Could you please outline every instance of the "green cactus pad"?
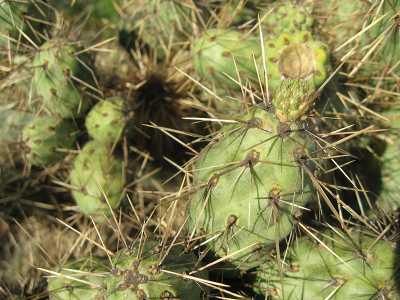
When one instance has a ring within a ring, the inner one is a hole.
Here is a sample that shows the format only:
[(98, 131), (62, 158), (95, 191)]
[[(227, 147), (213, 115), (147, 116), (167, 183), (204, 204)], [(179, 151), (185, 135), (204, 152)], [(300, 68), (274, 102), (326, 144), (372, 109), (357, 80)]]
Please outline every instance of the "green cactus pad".
[(47, 166), (55, 163), (61, 160), (66, 154), (66, 150), (72, 149), (78, 132), (76, 125), (69, 120), (62, 120), (54, 117), (46, 116), (37, 116), (32, 119), (32, 121), (25, 126), (22, 133), (22, 139), (28, 149), (27, 158), (31, 164), (41, 166)]
[(304, 6), (297, 5), (289, 1), (284, 1), (274, 5), (272, 12), (270, 7), (266, 8), (261, 14), (265, 14), (265, 18), (261, 15), (263, 17), (261, 25), (264, 32), (269, 35), (274, 36), (280, 35), (285, 32), (292, 34), (299, 31), (310, 31), (313, 24), (313, 19), (311, 15)]
[(373, 299), (399, 299), (393, 279), (395, 275), (395, 251), (394, 244), (385, 240), (377, 239), (361, 232), (352, 232), (350, 236), (338, 230), (334, 232), (325, 232), (323, 237), (318, 237), (322, 243), (317, 243), (315, 239), (305, 238), (296, 241), (285, 257), (285, 261), (281, 262), (272, 261), (260, 267), (257, 273), (258, 279), (255, 285), (260, 292), (270, 299), (291, 300), (316, 299), (331, 299), (335, 300), (350, 299), (368, 300)]
[[(261, 56), (260, 43), (257, 38), (247, 37), (243, 34), (237, 31), (217, 29), (211, 29), (204, 32), (200, 37), (195, 40), (192, 48), (193, 62), (195, 70), (200, 77), (207, 79), (222, 88), (226, 87), (240, 90), (240, 85), (233, 81), (230, 77), (237, 81), (241, 80), (244, 82), (248, 80), (253, 81), (258, 79), (255, 65)], [(253, 61), (253, 54), (255, 58)], [(240, 77), (238, 79), (238, 72)]]
[[(107, 299), (113, 300), (126, 299), (138, 300), (143, 299), (202, 299), (202, 288), (192, 279), (184, 279), (183, 276), (189, 272), (194, 270), (197, 259), (192, 253), (184, 253), (183, 247), (172, 247), (170, 251), (160, 265), (160, 261), (161, 253), (156, 242), (146, 242), (141, 254), (138, 247), (131, 252), (125, 250), (117, 253), (114, 261), (115, 275), (106, 279), (107, 289)], [(203, 271), (192, 276), (203, 278), (205, 274)]]
[(113, 156), (111, 152), (112, 145), (105, 143), (100, 143), (96, 141), (91, 141), (85, 145), (75, 159), (70, 175), (70, 179), (72, 187), (72, 194), (82, 213), (96, 217), (101, 221), (104, 216), (111, 213), (108, 204), (113, 209), (118, 207), (124, 194), (124, 188), (125, 182), (124, 175), (123, 162)]
[(48, 284), (49, 300), (75, 300), (80, 299), (84, 300), (101, 299), (105, 292), (102, 288), (105, 275), (108, 275), (106, 264), (99, 259), (92, 257), (90, 258), (83, 258), (65, 265), (62, 270), (58, 271), (58, 275), (53, 275), (48, 278)]
[(230, 258), (232, 262), (244, 269), (249, 268), (243, 260), (251, 251), (262, 246), (272, 246), (285, 237), (293, 229), (294, 215), (301, 215), (301, 207), (312, 198), (311, 184), (303, 173), (301, 160), (306, 158), (312, 147), (310, 140), (297, 130), (279, 122), (273, 115), (260, 108), (253, 107), (248, 113), (237, 120), (236, 124), (224, 126), (220, 132), (218, 141), (209, 145), (201, 154), (195, 166), (195, 185), (198, 190), (191, 201), (188, 212), (190, 217), (188, 229), (191, 235), (197, 233), (206, 234), (206, 238), (210, 239), (209, 245), (219, 256), (232, 255), (238, 251), (242, 251)]
[(387, 144), (386, 148), (380, 159), (381, 163), (382, 181), (382, 190), (376, 203), (377, 206), (387, 213), (395, 210), (400, 207), (400, 201), (399, 197), (400, 189), (400, 136), (400, 106), (396, 106), (383, 113), (384, 116), (390, 120), (386, 125), (389, 131), (385, 132)]
[[(168, 250), (168, 255), (165, 251), (161, 252), (156, 242), (148, 241), (141, 245), (137, 244), (129, 251), (125, 249), (118, 251), (112, 259), (112, 270), (108, 272), (105, 262), (93, 258), (71, 263), (65, 267), (60, 276), (49, 279), (50, 300), (94, 299), (120, 300), (127, 299), (135, 300), (152, 299), (189, 299), (198, 300), (202, 299), (203, 288), (193, 279), (184, 278), (188, 272), (195, 270), (197, 259), (193, 254), (185, 253), (182, 247), (174, 246)], [(203, 271), (191, 276), (203, 279), (208, 275)]]
[(33, 80), (33, 85), (37, 94), (42, 97), (44, 106), (52, 113), (64, 118), (78, 117), (87, 107), (87, 102), (83, 100), (78, 89), (79, 85), (74, 77), (79, 78), (84, 73), (83, 68), (74, 53), (77, 49), (71, 45), (66, 44), (64, 40), (50, 40), (44, 44), (36, 55), (33, 62), (35, 69)]
[(86, 127), (89, 134), (93, 139), (100, 142), (109, 143), (113, 144), (119, 140), (124, 129), (126, 123), (125, 119), (125, 115), (123, 111), (124, 99), (117, 97), (113, 97), (99, 102), (94, 106), (87, 116), (85, 122)]
[(275, 91), (279, 86), (283, 78), (290, 79), (306, 79), (312, 82), (315, 88), (321, 85), (327, 77), (329, 65), (328, 56), (328, 49), (324, 44), (318, 41), (314, 40), (310, 32), (306, 31), (300, 31), (293, 34), (283, 33), (274, 39), (268, 38), (265, 41), (265, 51), (269, 84), (272, 91)]

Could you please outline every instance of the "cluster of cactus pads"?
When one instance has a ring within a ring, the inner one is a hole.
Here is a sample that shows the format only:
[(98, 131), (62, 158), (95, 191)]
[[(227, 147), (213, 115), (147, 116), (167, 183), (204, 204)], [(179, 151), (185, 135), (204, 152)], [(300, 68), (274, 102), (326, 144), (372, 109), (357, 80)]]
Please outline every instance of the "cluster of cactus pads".
[(399, 239), (400, 181), (400, 1), (328, 0), (213, 0), (209, 1), (139, 0), (58, 1), (54, 0), (0, 0), (0, 299), (103, 300), (138, 299), (279, 299), (283, 300), (350, 299), (400, 299)]

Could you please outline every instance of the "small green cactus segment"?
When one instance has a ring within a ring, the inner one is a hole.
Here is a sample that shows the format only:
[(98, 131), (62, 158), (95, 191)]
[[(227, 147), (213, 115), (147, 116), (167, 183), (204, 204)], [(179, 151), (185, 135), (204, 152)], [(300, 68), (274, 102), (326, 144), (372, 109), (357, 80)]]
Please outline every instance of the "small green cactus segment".
[(253, 37), (247, 37), (243, 34), (237, 31), (231, 30), (215, 29), (211, 29), (206, 31), (198, 38), (194, 42), (192, 49), (193, 59), (193, 63), (195, 70), (200, 77), (211, 80), (217, 86), (221, 88), (225, 87), (240, 90), (240, 85), (233, 80), (248, 81), (258, 81), (257, 73), (255, 65), (261, 56), (261, 52), (258, 39)]
[[(184, 278), (185, 274), (195, 270), (197, 259), (193, 253), (184, 253), (183, 247), (175, 246), (168, 249), (168, 254), (160, 252), (158, 244), (152, 241), (147, 241), (142, 245), (137, 245), (130, 250), (123, 249), (117, 252), (113, 260), (113, 268), (110, 273), (105, 261), (96, 258), (84, 259), (70, 263), (64, 267), (59, 276), (48, 278), (48, 288), (51, 300), (98, 299), (120, 300), (125, 299), (139, 300), (146, 299), (186, 299), (201, 300), (203, 291), (199, 284), (192, 279)], [(202, 278), (207, 278), (207, 273), (203, 271), (191, 276)]]
[(124, 186), (125, 184), (123, 162), (112, 155), (111, 151), (112, 145), (102, 142), (90, 141), (82, 149), (75, 159), (70, 175), (70, 179), (72, 187), (72, 194), (81, 212), (90, 216), (97, 217), (99, 221), (103, 220), (105, 215), (111, 214), (109, 206), (113, 209), (118, 207), (124, 194)]
[(387, 145), (385, 151), (380, 159), (381, 163), (382, 179), (382, 190), (378, 200), (375, 204), (385, 212), (392, 212), (400, 207), (400, 201), (399, 197), (400, 187), (400, 124), (400, 107), (393, 108), (388, 111), (383, 113), (384, 116), (389, 119), (387, 126), (389, 130), (387, 134)]
[(123, 110), (124, 108), (124, 99), (117, 97), (113, 97), (104, 100), (97, 103), (88, 114), (86, 118), (85, 123), (89, 136), (95, 140), (101, 142), (113, 144), (117, 142), (120, 138), (125, 127), (126, 121), (125, 115)]
[(72, 45), (68, 45), (65, 41), (59, 40), (50, 40), (44, 44), (36, 55), (33, 62), (35, 69), (33, 80), (33, 85), (38, 95), (42, 97), (44, 106), (53, 114), (58, 115), (63, 118), (73, 118), (79, 116), (87, 107), (87, 102), (83, 100), (79, 92), (77, 81), (73, 77), (79, 78), (83, 72), (83, 67), (73, 53), (77, 50)]
[(292, 3), (292, 1), (284, 1), (279, 3), (274, 6), (272, 12), (270, 7), (265, 9), (265, 11), (261, 13), (266, 14), (264, 18), (261, 14), (260, 18), (263, 18), (261, 23), (262, 29), (267, 35), (273, 36), (277, 36), (283, 33), (287, 33), (292, 34), (299, 31), (310, 31), (313, 24), (313, 19), (311, 15), (303, 5), (302, 6)]
[(37, 116), (32, 119), (32, 121), (25, 126), (22, 133), (22, 139), (28, 149), (27, 158), (32, 165), (43, 166), (48, 166), (61, 160), (66, 154), (66, 150), (73, 148), (78, 131), (76, 125), (69, 120), (65, 120), (49, 116)]
[[(257, 273), (257, 291), (270, 297), (268, 299), (292, 300), (313, 299), (331, 299), (335, 300), (350, 299), (358, 299), (365, 300), (378, 298), (383, 299), (398, 299), (399, 297), (396, 290), (394, 280), (396, 270), (395, 263), (395, 246), (390, 242), (372, 237), (365, 233), (353, 231), (349, 236), (343, 232), (339, 234), (331, 232), (325, 233), (323, 238), (318, 238), (325, 244), (317, 243), (309, 238), (302, 238), (294, 243), (285, 257), (285, 261), (277, 263), (276, 261), (266, 263), (260, 267)], [(336, 232), (341, 232), (338, 228)]]
[(197, 161), (195, 168), (195, 185), (199, 187), (188, 208), (189, 221), (188, 229), (191, 235), (198, 233), (205, 234), (211, 241), (207, 244), (220, 256), (230, 255), (238, 251), (241, 252), (231, 257), (231, 262), (243, 269), (251, 267), (251, 263), (242, 261), (252, 250), (261, 246), (270, 247), (285, 237), (293, 229), (294, 217), (301, 214), (301, 207), (311, 200), (311, 183), (303, 173), (301, 160), (306, 158), (312, 147), (310, 140), (297, 130), (279, 122), (273, 115), (260, 108), (253, 107), (248, 114), (239, 118), (236, 124), (227, 125), (222, 128), (218, 141), (209, 145), (201, 154)]
[(77, 261), (71, 262), (64, 266), (62, 271), (58, 271), (59, 275), (52, 276), (48, 278), (48, 284), (49, 300), (72, 300), (81, 299), (85, 300), (94, 299), (101, 299), (105, 292), (102, 288), (103, 278), (104, 278), (101, 273), (108, 275), (106, 265), (99, 259), (93, 257), (89, 258), (83, 258)]
[(327, 77), (329, 67), (328, 54), (328, 49), (321, 41), (314, 40), (311, 33), (307, 31), (300, 31), (293, 34), (283, 33), (277, 37), (272, 39), (268, 38), (265, 41), (265, 51), (268, 77), (271, 90), (274, 91), (280, 86), (282, 79), (299, 79), (308, 80), (313, 83), (314, 87), (321, 85)]
[[(184, 279), (184, 275), (195, 269), (197, 258), (191, 253), (184, 253), (183, 247), (173, 246), (161, 263), (160, 260), (164, 255), (159, 250), (158, 244), (154, 242), (146, 242), (141, 254), (138, 247), (129, 252), (124, 250), (117, 253), (113, 263), (115, 272), (105, 280), (107, 288), (107, 299), (113, 300), (128, 299), (136, 300), (147, 299), (189, 299), (198, 300), (202, 299), (202, 290), (199, 284), (192, 279)], [(204, 278), (206, 274), (202, 271), (192, 276)]]
[(309, 81), (305, 80), (283, 80), (279, 89), (275, 96), (273, 97), (272, 102), (275, 110), (275, 114), (279, 121), (283, 123), (296, 121), (298, 119), (303, 116), (313, 103), (315, 98), (313, 94), (314, 90)]

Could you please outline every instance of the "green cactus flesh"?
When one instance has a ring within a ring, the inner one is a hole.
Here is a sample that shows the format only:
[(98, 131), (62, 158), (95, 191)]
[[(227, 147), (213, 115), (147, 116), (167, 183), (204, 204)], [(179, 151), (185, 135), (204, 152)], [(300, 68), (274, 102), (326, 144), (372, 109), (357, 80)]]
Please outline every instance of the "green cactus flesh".
[[(193, 279), (185, 280), (182, 275), (193, 270), (197, 261), (196, 257), (192, 254), (185, 254), (182, 247), (172, 247), (171, 250), (160, 265), (160, 252), (158, 251), (156, 243), (147, 242), (144, 247), (142, 254), (140, 255), (138, 249), (132, 253), (125, 251), (120, 251), (116, 256), (114, 263), (117, 271), (115, 276), (106, 279), (107, 289), (108, 292), (107, 299), (113, 300), (126, 299), (138, 300), (143, 299), (187, 299), (200, 300), (202, 292), (201, 288)], [(194, 275), (197, 277), (204, 277), (204, 272)], [(166, 270), (170, 272), (162, 272)]]
[[(237, 82), (246, 83), (246, 81), (257, 82), (263, 73), (263, 60), (261, 54), (261, 47), (258, 39), (253, 37), (245, 38), (240, 32), (220, 30), (208, 30), (195, 43), (193, 47), (194, 66), (196, 71), (201, 77), (209, 79), (220, 88), (226, 87), (240, 90), (240, 86)], [(283, 79), (306, 79), (313, 83), (314, 87), (321, 85), (327, 77), (329, 67), (328, 56), (328, 50), (324, 44), (314, 39), (309, 31), (299, 31), (294, 33), (283, 33), (276, 37), (267, 37), (264, 42), (266, 68), (270, 91), (275, 92), (280, 85)]]
[(381, 163), (382, 177), (382, 190), (376, 203), (379, 208), (386, 212), (390, 212), (399, 208), (400, 204), (399, 194), (400, 190), (400, 143), (399, 139), (400, 125), (400, 107), (396, 108), (393, 108), (388, 111), (383, 113), (384, 116), (389, 119), (387, 137), (387, 145), (385, 150), (380, 159)]
[(104, 216), (110, 214), (110, 210), (109, 205), (113, 209), (118, 207), (124, 194), (124, 183), (125, 185), (124, 175), (123, 162), (112, 155), (111, 150), (113, 146), (107, 143), (93, 141), (89, 141), (76, 157), (70, 175), (70, 179), (72, 187), (72, 194), (82, 213), (99, 218), (97, 220), (102, 220)]
[(293, 34), (283, 33), (274, 39), (268, 38), (265, 41), (265, 50), (268, 79), (271, 90), (275, 91), (280, 85), (282, 78), (291, 79), (307, 79), (316, 87), (322, 84), (327, 77), (329, 65), (328, 64), (328, 51), (325, 45), (318, 41), (314, 40), (310, 32), (306, 31), (300, 31)]
[(264, 12), (265, 16), (260, 16), (263, 18), (261, 24), (262, 28), (267, 35), (277, 36), (285, 32), (288, 33), (293, 34), (298, 31), (310, 31), (313, 24), (313, 19), (309, 13), (304, 6), (297, 5), (289, 1), (285, 1), (275, 5), (271, 11), (270, 7), (266, 8)]
[(99, 102), (94, 106), (87, 116), (85, 123), (89, 136), (95, 140), (101, 142), (110, 143), (112, 144), (117, 142), (120, 138), (125, 126), (125, 115), (123, 111), (124, 99), (117, 97), (113, 97)]
[[(113, 259), (113, 268), (111, 272), (107, 272), (103, 262), (91, 260), (73, 264), (67, 269), (76, 269), (76, 271), (63, 271), (60, 276), (49, 279), (50, 300), (97, 299), (119, 300), (126, 299), (138, 300), (149, 299), (202, 299), (202, 288), (192, 279), (186, 279), (182, 277), (194, 269), (197, 259), (193, 254), (185, 254), (182, 247), (173, 246), (160, 264), (160, 260), (164, 255), (160, 253), (158, 245), (154, 242), (146, 242), (142, 250), (139, 244), (132, 251), (120, 250)], [(204, 271), (193, 276), (203, 278), (207, 276)], [(75, 281), (70, 277), (85, 280), (86, 283)]]
[(58, 115), (63, 118), (77, 117), (87, 108), (87, 104), (80, 95), (77, 82), (73, 77), (79, 78), (83, 70), (81, 64), (74, 54), (76, 50), (72, 45), (67, 45), (63, 40), (50, 40), (44, 44), (34, 58), (33, 64), (35, 68), (33, 80), (33, 85), (38, 95), (42, 97), (44, 106), (52, 113)]
[(258, 39), (251, 37), (247, 38), (239, 32), (231, 30), (211, 29), (204, 32), (201, 37), (195, 40), (192, 48), (193, 58), (193, 64), (196, 71), (199, 76), (210, 80), (221, 88), (225, 87), (240, 90), (240, 85), (233, 80), (239, 81), (239, 77), (242, 81), (250, 80), (254, 81), (257, 80), (257, 74), (253, 54), (256, 60), (259, 60), (261, 53)]
[(27, 159), (31, 164), (41, 166), (47, 166), (55, 163), (62, 159), (66, 154), (68, 149), (72, 149), (78, 132), (76, 125), (69, 120), (63, 120), (58, 118), (47, 116), (37, 116), (32, 119), (32, 121), (25, 126), (22, 133), (22, 139), (28, 149), (27, 154)]
[(48, 279), (49, 300), (75, 300), (79, 299), (86, 300), (105, 299), (101, 297), (106, 293), (102, 287), (104, 276), (108, 274), (105, 263), (99, 259), (93, 257), (89, 258), (83, 258), (77, 261), (71, 262), (64, 266), (63, 270), (59, 271), (57, 275), (50, 276)]
[(324, 234), (324, 238), (318, 238), (322, 243), (316, 243), (315, 239), (305, 237), (297, 240), (289, 250), (284, 261), (278, 263), (274, 261), (262, 265), (257, 273), (257, 281), (255, 285), (258, 291), (270, 297), (267, 299), (295, 300), (310, 299), (358, 299), (362, 300), (377, 299), (398, 299), (398, 295), (393, 281), (395, 273), (395, 249), (393, 244), (385, 240), (381, 240), (360, 232), (352, 232), (350, 236), (345, 233), (336, 233), (330, 232)]
[(297, 130), (279, 122), (273, 115), (260, 108), (253, 107), (247, 114), (239, 119), (236, 124), (223, 126), (217, 142), (211, 144), (203, 151), (196, 164), (195, 183), (198, 190), (194, 196), (189, 207), (188, 213), (190, 217), (188, 229), (190, 233), (203, 232), (211, 239), (210, 246), (219, 256), (231, 255), (237, 251), (242, 251), (230, 259), (234, 263), (244, 269), (248, 266), (242, 259), (252, 250), (261, 246), (271, 246), (286, 236), (291, 230), (293, 226), (294, 216), (301, 214), (301, 207), (311, 199), (311, 184), (303, 172), (301, 160), (306, 158), (312, 148), (310, 140)]
[(314, 90), (309, 81), (305, 80), (283, 80), (280, 86), (279, 91), (272, 100), (272, 103), (274, 107), (276, 117), (283, 123), (296, 121), (299, 118), (304, 115), (313, 103), (315, 99), (313, 95)]

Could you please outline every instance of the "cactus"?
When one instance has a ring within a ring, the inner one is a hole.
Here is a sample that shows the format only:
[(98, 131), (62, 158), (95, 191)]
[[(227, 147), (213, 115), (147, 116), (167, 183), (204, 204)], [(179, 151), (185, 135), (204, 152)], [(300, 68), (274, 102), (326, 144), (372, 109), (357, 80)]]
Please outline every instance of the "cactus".
[(17, 44), (33, 42), (36, 45), (43, 43), (43, 34), (49, 27), (49, 25), (54, 18), (54, 13), (50, 8), (50, 6), (43, 2), (24, 1), (14, 0), (0, 0), (0, 47), (10, 39), (11, 41), (12, 49), (17, 48), (18, 47), (12, 47)]
[[(111, 272), (106, 272), (105, 264), (98, 260), (86, 260), (72, 264), (75, 269), (80, 269), (86, 277), (77, 278), (91, 283), (91, 286), (69, 279), (76, 276), (77, 272), (62, 272), (61, 276), (49, 279), (50, 295), (50, 300), (70, 300), (78, 296), (82, 299), (106, 298), (111, 300), (128, 299), (136, 300), (145, 299), (202, 299), (202, 290), (193, 279), (184, 279), (185, 273), (193, 270), (197, 260), (193, 254), (185, 254), (182, 247), (173, 246), (166, 256), (161, 252), (156, 242), (149, 241), (142, 245), (136, 244), (132, 251), (126, 249), (120, 250), (113, 259), (113, 268)], [(205, 272), (201, 272), (197, 277), (201, 278), (206, 276)], [(65, 275), (71, 277), (66, 279)]]
[[(356, 35), (361, 30), (365, 16), (368, 10), (367, 2), (358, 0), (354, 1), (334, 0), (318, 0), (314, 2), (313, 15), (316, 21), (317, 30), (329, 46), (333, 49), (335, 49), (343, 44)], [(346, 47), (338, 53), (333, 52), (339, 59), (348, 52), (350, 47)]]
[[(301, 215), (301, 207), (311, 200), (313, 187), (304, 172), (313, 168), (306, 162), (314, 146), (312, 141), (300, 131), (297, 123), (281, 123), (276, 117), (259, 107), (253, 107), (244, 115), (234, 120), (232, 124), (223, 126), (216, 142), (210, 144), (200, 155), (195, 166), (195, 185), (198, 189), (191, 202), (188, 210), (189, 220), (188, 230), (191, 234), (204, 232), (210, 240), (210, 246), (219, 256), (232, 255), (237, 251), (242, 251), (230, 260), (244, 269), (248, 267), (242, 260), (251, 251), (247, 248), (255, 249), (260, 246), (270, 247), (283, 238), (292, 230), (295, 217)], [(291, 94), (304, 100), (304, 95), (299, 92)], [(286, 94), (287, 90), (280, 93)]]
[(354, 231), (349, 234), (336, 229), (336, 231), (324, 232), (318, 243), (312, 238), (304, 237), (296, 241), (288, 251), (285, 261), (281, 262), (272, 261), (259, 267), (257, 274), (256, 286), (259, 292), (263, 293), (269, 299), (295, 300), (306, 299), (398, 299), (398, 294), (393, 280), (396, 272), (394, 244), (386, 240), (374, 237), (364, 232)]
[(113, 97), (99, 102), (95, 105), (89, 113), (86, 118), (85, 124), (89, 135), (93, 139), (103, 143), (109, 143), (113, 144), (117, 142), (120, 138), (124, 129), (126, 123), (125, 116), (123, 109), (124, 103), (124, 99), (117, 97)]
[(262, 19), (262, 28), (265, 34), (275, 37), (283, 33), (287, 33), (292, 34), (299, 31), (310, 31), (312, 27), (314, 21), (310, 13), (305, 6), (296, 5), (290, 1), (281, 1), (274, 5), (272, 11), (270, 7), (268, 7), (262, 12), (266, 16), (260, 16)]
[[(212, 79), (214, 83), (221, 87), (240, 89), (240, 85), (230, 78), (239, 81), (237, 71), (242, 82), (250, 81), (257, 82), (263, 73), (262, 67), (263, 63), (259, 41), (253, 37), (246, 38), (237, 31), (210, 30), (195, 42), (193, 47), (194, 65), (196, 71), (201, 77)], [(309, 79), (316, 88), (326, 79), (329, 68), (328, 55), (328, 48), (322, 43), (314, 39), (309, 31), (299, 31), (292, 34), (285, 32), (275, 37), (269, 37), (264, 40), (265, 56), (269, 88), (273, 93), (278, 88), (283, 78), (290, 79)], [(258, 74), (255, 66), (258, 65)]]
[(382, 190), (376, 203), (376, 205), (384, 211), (388, 213), (397, 209), (400, 207), (400, 200), (398, 196), (400, 191), (400, 144), (399, 140), (400, 120), (400, 110), (398, 106), (394, 106), (382, 114), (390, 120), (386, 125), (388, 131), (386, 134), (386, 138), (387, 144), (383, 154), (380, 158), (382, 173)]
[(265, 41), (265, 51), (267, 66), (267, 70), (270, 88), (273, 92), (278, 88), (283, 78), (290, 79), (307, 79), (313, 84), (314, 88), (322, 84), (326, 78), (329, 70), (328, 51), (327, 47), (319, 41), (315, 40), (310, 32), (306, 31), (298, 31), (293, 34), (284, 32), (275, 38), (267, 38)]
[[(240, 85), (231, 79), (232, 78), (239, 82), (239, 78), (244, 81), (248, 80), (253, 81), (257, 80), (256, 62), (260, 59), (261, 53), (258, 38), (247, 37), (239, 32), (233, 30), (211, 29), (202, 33), (202, 35), (195, 40), (192, 47), (193, 63), (195, 70), (199, 76), (206, 79), (211, 79), (219, 88), (232, 88), (240, 91)], [(255, 58), (253, 61), (253, 54)]]
[(72, 194), (79, 207), (79, 210), (85, 214), (93, 216), (100, 221), (104, 220), (104, 215), (110, 215), (110, 208), (114, 209), (118, 207), (124, 194), (124, 187), (125, 183), (124, 174), (123, 162), (113, 156), (111, 151), (112, 145), (96, 141), (89, 141), (81, 150), (75, 159), (70, 175), (70, 179), (72, 187)]
[[(48, 278), (48, 283), (49, 299), (54, 300), (95, 299), (101, 299), (102, 295), (104, 295), (104, 290), (102, 289), (102, 285), (105, 275), (108, 275), (106, 265), (103, 260), (96, 257), (92, 257), (86, 258), (84, 257), (74, 261), (67, 263), (61, 271), (57, 272), (60, 275), (54, 275)], [(91, 285), (87, 285), (89, 281)]]
[[(386, 71), (390, 70), (395, 74), (399, 74), (398, 69), (394, 68), (397, 64), (400, 58), (400, 51), (398, 37), (398, 13), (400, 6), (400, 1), (396, 0), (383, 1), (385, 3), (375, 2), (370, 2), (359, 0), (355, 1), (335, 0), (322, 0), (316, 2), (314, 14), (319, 21), (319, 25), (318, 30), (328, 43), (334, 48), (341, 47), (335, 51), (338, 60), (346, 56), (345, 61), (349, 63), (352, 68), (349, 74), (353, 76), (358, 73), (358, 78), (370, 80), (375, 76), (385, 76)], [(345, 47), (342, 45), (351, 39), (353, 40)], [(389, 81), (388, 86), (392, 85), (393, 81)]]
[(33, 80), (33, 85), (38, 95), (42, 97), (44, 106), (52, 113), (58, 115), (63, 118), (76, 118), (88, 108), (88, 102), (81, 97), (78, 87), (79, 85), (77, 80), (85, 80), (84, 78), (86, 71), (79, 60), (74, 54), (77, 50), (74, 46), (69, 44), (62, 40), (57, 39), (55, 40), (50, 40), (44, 44), (36, 55), (33, 62), (35, 69)]
[(129, 29), (129, 23), (133, 23), (136, 30), (137, 30), (141, 39), (151, 47), (155, 49), (160, 48), (168, 48), (180, 42), (186, 41), (188, 37), (192, 34), (192, 29), (193, 19), (196, 15), (196, 11), (193, 3), (170, 0), (137, 0), (135, 5), (131, 5), (127, 7), (127, 14), (134, 18), (128, 22), (126, 20)]
[(32, 121), (25, 126), (22, 133), (22, 139), (27, 149), (27, 159), (30, 164), (40, 166), (48, 166), (61, 160), (66, 154), (66, 150), (72, 149), (78, 132), (76, 125), (69, 120), (63, 120), (55, 117), (47, 116), (37, 116), (32, 119)]

